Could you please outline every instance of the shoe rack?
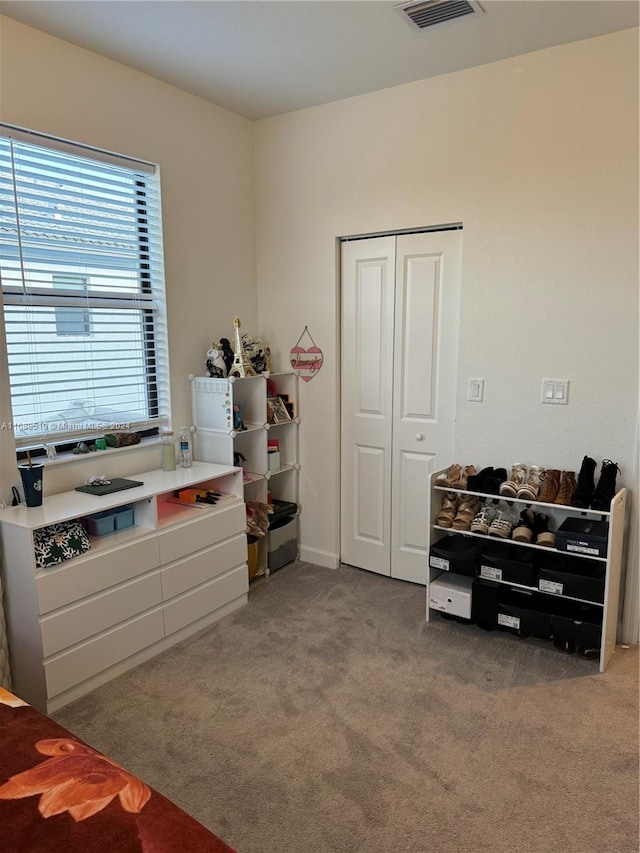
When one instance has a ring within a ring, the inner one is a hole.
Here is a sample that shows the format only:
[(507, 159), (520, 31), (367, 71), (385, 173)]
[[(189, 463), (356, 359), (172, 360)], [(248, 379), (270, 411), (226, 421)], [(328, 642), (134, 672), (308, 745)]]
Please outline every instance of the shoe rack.
[[(460, 580), (458, 573), (472, 579), (470, 590), (472, 611), (476, 592), (485, 593), (488, 586), (495, 598), (511, 594), (508, 590), (520, 590), (524, 603), (540, 610), (556, 625), (573, 624), (578, 632), (582, 613), (588, 613), (595, 640), (590, 643), (598, 652), (599, 671), (604, 672), (615, 649), (621, 576), (626, 497), (625, 488), (617, 492), (606, 510), (588, 509), (559, 504), (507, 497), (492, 493), (457, 490), (437, 483), (438, 478), (446, 474), (447, 468), (431, 473), (429, 494), (429, 569), (427, 575), (426, 622), (435, 618), (443, 608), (432, 608), (431, 584), (439, 579), (439, 585), (450, 580), (453, 585)], [(453, 491), (478, 497), (481, 506), (507, 505), (516, 518), (526, 507), (549, 516), (549, 525), (555, 533), (568, 518), (606, 523), (606, 542), (599, 544), (599, 553), (583, 553), (596, 550), (571, 544), (572, 551), (547, 546), (442, 526), (436, 522), (446, 494)], [(527, 582), (509, 579), (514, 576), (495, 568), (486, 556), (501, 542), (508, 548), (512, 564), (517, 568), (521, 557)], [(529, 635), (526, 630), (520, 630), (519, 618), (497, 615), (494, 627), (524, 637)], [(571, 575), (554, 572), (555, 562), (563, 570), (570, 561)], [(548, 578), (576, 578), (573, 585)], [(480, 630), (469, 617), (469, 630)], [(447, 547), (451, 549), (451, 559), (442, 556)], [(555, 633), (550, 638), (552, 651), (556, 638)], [(601, 584), (597, 593), (590, 592), (595, 585)]]

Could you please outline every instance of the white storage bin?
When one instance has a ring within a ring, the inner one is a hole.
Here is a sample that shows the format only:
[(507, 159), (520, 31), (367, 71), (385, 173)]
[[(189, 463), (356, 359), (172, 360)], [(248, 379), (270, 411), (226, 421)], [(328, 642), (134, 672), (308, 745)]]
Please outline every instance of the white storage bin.
[(471, 593), (473, 578), (449, 573), (445, 573), (430, 584), (429, 606), (434, 609), (451, 615), (471, 619)]

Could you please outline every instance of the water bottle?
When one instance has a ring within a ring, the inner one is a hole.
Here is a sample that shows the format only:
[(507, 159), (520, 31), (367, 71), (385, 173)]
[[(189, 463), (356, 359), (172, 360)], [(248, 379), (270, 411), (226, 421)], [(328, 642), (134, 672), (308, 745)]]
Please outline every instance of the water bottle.
[(180, 466), (184, 468), (192, 467), (191, 437), (189, 429), (184, 425), (180, 430), (179, 435), (179, 446), (178, 461)]

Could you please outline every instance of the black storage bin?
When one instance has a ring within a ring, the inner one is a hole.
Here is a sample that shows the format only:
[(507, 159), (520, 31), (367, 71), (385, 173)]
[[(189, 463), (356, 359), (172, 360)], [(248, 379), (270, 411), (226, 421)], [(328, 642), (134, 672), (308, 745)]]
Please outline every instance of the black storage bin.
[(552, 616), (553, 600), (538, 593), (511, 587), (503, 586), (498, 593), (497, 616), (498, 627), (502, 627), (520, 636), (532, 636), (542, 639), (551, 639), (553, 631), (552, 626)]
[(552, 626), (553, 638), (556, 643), (574, 644), (577, 648), (599, 649), (601, 645), (602, 627), (602, 608), (585, 604), (581, 605), (570, 602), (562, 602), (567, 606), (560, 608), (560, 612), (554, 613), (552, 620)]
[(290, 518), (296, 515), (298, 510), (297, 504), (294, 502), (272, 499), (271, 504), (273, 511), (273, 513), (269, 515), (270, 524), (274, 524), (283, 518)]
[(558, 550), (606, 558), (609, 526), (608, 522), (594, 520), (589, 518), (567, 517), (556, 531), (556, 538)]
[(297, 558), (297, 504), (291, 502), (272, 500), (273, 514), (269, 515), (269, 526), (267, 536), (267, 566), (270, 571), (274, 571), (293, 561)]
[(475, 577), (478, 573), (476, 561), (485, 543), (475, 538), (454, 535), (450, 536), (446, 535), (432, 544), (430, 549), (429, 560), (430, 567), (471, 577)]
[(471, 619), (480, 627), (486, 630), (490, 630), (497, 627), (497, 609), (499, 584), (477, 577), (473, 580), (472, 588)]
[(484, 547), (478, 561), (479, 575), (487, 580), (501, 580), (533, 587), (535, 581), (534, 552), (530, 549), (507, 543), (496, 543)]
[(605, 574), (605, 566), (597, 562), (561, 554), (542, 555), (537, 561), (538, 569), (538, 588), (543, 592), (583, 599), (587, 601), (604, 602)]

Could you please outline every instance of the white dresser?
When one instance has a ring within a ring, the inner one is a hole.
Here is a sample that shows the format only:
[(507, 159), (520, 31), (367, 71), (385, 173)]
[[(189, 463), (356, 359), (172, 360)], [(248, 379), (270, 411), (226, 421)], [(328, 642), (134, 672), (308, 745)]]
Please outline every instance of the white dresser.
[[(190, 468), (167, 472), (156, 470), (132, 475), (144, 485), (100, 497), (73, 491), (47, 497), (40, 508), (15, 507), (0, 512), (7, 628), (14, 692), (43, 712), (51, 712), (153, 656), (246, 603), (248, 586), (242, 471), (234, 467), (197, 462)], [(132, 527), (91, 538), (91, 551), (49, 568), (36, 568), (33, 538), (35, 530), (53, 524), (124, 506), (133, 508), (134, 522)], [(217, 505), (199, 504), (188, 506), (175, 502), (175, 491), (190, 486), (210, 489), (227, 495)]]

